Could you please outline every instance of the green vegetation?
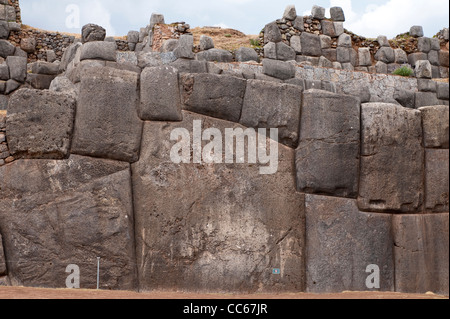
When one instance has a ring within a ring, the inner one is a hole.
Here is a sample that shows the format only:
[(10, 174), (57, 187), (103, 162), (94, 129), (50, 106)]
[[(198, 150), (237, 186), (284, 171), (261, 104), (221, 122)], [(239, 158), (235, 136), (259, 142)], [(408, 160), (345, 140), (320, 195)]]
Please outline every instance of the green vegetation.
[(392, 74), (402, 76), (409, 77), (413, 75), (414, 73), (414, 71), (410, 68), (407, 66), (403, 66), (395, 70)]
[(261, 43), (260, 43), (259, 39), (250, 39), (250, 44), (255, 47), (259, 48), (261, 47)]
[(225, 34), (224, 36), (228, 38), (231, 38), (233, 36), (230, 34)]

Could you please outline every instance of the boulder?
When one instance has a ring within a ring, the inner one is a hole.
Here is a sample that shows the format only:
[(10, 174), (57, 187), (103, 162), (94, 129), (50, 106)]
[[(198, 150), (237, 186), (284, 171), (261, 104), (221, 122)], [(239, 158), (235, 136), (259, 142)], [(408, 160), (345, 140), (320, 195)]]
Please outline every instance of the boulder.
[(449, 213), (446, 214), (411, 215), (397, 216), (393, 217), (394, 250), (395, 264), (395, 285), (397, 291), (405, 293), (420, 293), (433, 292), (437, 294), (449, 295)]
[(394, 50), (390, 47), (382, 47), (376, 52), (375, 57), (376, 61), (380, 61), (388, 64), (390, 63), (394, 63), (395, 61), (395, 55)]
[(381, 35), (377, 37), (377, 41), (381, 47), (390, 47), (390, 44), (386, 36), (382, 35)]
[(182, 92), (181, 94), (183, 109), (194, 112), (234, 122), (239, 122), (239, 120), (242, 108), (244, 95), (246, 88), (246, 80), (231, 76), (226, 75), (204, 74), (186, 74), (181, 77)]
[(214, 47), (214, 43), (212, 38), (208, 36), (204, 35), (201, 35), (200, 40), (200, 50), (203, 51), (211, 49), (215, 48)]
[(415, 67), (415, 74), (417, 78), (421, 78), (430, 79), (432, 78), (432, 70), (430, 62), (427, 60), (419, 60), (421, 61), (417, 61)]
[(0, 39), (0, 57), (4, 58), (5, 59), (9, 56), (15, 55), (14, 54), (17, 48), (8, 41), (3, 39)]
[(106, 158), (130, 162), (138, 161), (142, 128), (142, 123), (137, 114), (139, 97), (138, 92), (138, 81), (139, 75), (135, 72), (114, 69), (107, 67), (96, 67), (86, 69), (81, 76), (81, 81), (72, 146), (72, 153), (89, 156)]
[(97, 280), (97, 257), (100, 257), (100, 288), (105, 290), (114, 289), (137, 290), (133, 220), (133, 205), (129, 164), (119, 162), (72, 155), (68, 160), (20, 160), (0, 168), (0, 179), (2, 183), (2, 195), (0, 199), (0, 228), (2, 232), (4, 249), (8, 264), (8, 277), (19, 286), (55, 288), (66, 288), (66, 279), (70, 273), (66, 273), (66, 266), (76, 264), (80, 269), (81, 288), (95, 289)]
[(359, 48), (358, 51), (358, 56), (359, 66), (371, 66), (372, 64), (372, 59), (371, 54), (369, 48)]
[(302, 51), (303, 55), (317, 57), (321, 56), (322, 51), (321, 46), (320, 37), (317, 35), (311, 33), (305, 32), (304, 32), (300, 35)]
[(279, 128), (279, 142), (293, 148), (297, 147), (299, 131), (301, 100), (301, 95), (304, 89), (295, 85), (285, 84), (255, 80), (248, 80), (245, 95), (240, 122), (242, 125), (253, 128)]
[(297, 186), (298, 191), (307, 193), (324, 194), (332, 196), (356, 198), (358, 193), (360, 141), (360, 99), (349, 95), (340, 95), (318, 90), (309, 90), (304, 92), (300, 128), (300, 135), (299, 144), (296, 152)]
[(304, 17), (302, 16), (297, 16), (293, 22), (293, 27), (297, 30), (301, 32), (305, 31), (304, 30)]
[(449, 212), (449, 149), (426, 149), (425, 156), (425, 210), (430, 213)]
[(340, 7), (331, 7), (330, 10), (331, 19), (335, 21), (345, 22), (345, 15), (343, 9)]
[(34, 63), (31, 70), (34, 74), (54, 75), (57, 75), (59, 72), (59, 64), (37, 61), (39, 62)]
[(165, 19), (163, 14), (156, 13), (152, 13), (150, 20), (149, 28), (151, 32), (153, 28), (156, 24), (165, 24)]
[(287, 80), (295, 77), (295, 67), (292, 63), (274, 60), (268, 59), (263, 59), (262, 64), (263, 62), (263, 74), (277, 78), (283, 80)]
[(291, 21), (293, 21), (296, 19), (297, 15), (297, 14), (296, 10), (295, 5), (288, 5), (285, 10), (283, 15), (283, 19)]
[(322, 32), (324, 35), (332, 37), (336, 37), (336, 34), (334, 22), (329, 20), (322, 20), (321, 22)]
[(179, 89), (178, 70), (169, 66), (161, 66), (159, 67), (147, 67), (142, 71), (140, 81), (140, 100), (139, 115), (142, 120), (147, 121), (153, 120), (168, 121), (182, 121), (180, 90)]
[(62, 57), (60, 65), (60, 71), (65, 71), (67, 68), (69, 64), (75, 57), (77, 50), (83, 45), (80, 43), (73, 43), (75, 44), (71, 44), (65, 51)]
[(415, 92), (411, 90), (397, 89), (396, 89), (394, 93), (394, 98), (398, 103), (404, 107), (413, 109), (416, 108), (415, 103)]
[(20, 48), (26, 52), (29, 53), (33, 53), (36, 51), (36, 47), (37, 43), (35, 38), (22, 38), (20, 44)]
[(259, 61), (259, 57), (257, 53), (254, 49), (245, 47), (242, 47), (238, 49), (235, 54), (236, 56), (236, 61), (239, 62), (244, 62), (253, 61), (257, 62)]
[(142, 52), (137, 53), (137, 66), (142, 69), (146, 68), (147, 67), (154, 67), (161, 66), (163, 63), (161, 58), (161, 54), (157, 52), (146, 52), (142, 51)]
[(95, 24), (88, 24), (82, 27), (82, 39), (81, 39), (83, 44), (88, 42), (99, 41), (104, 41), (106, 36), (106, 30), (102, 27)]
[(380, 103), (368, 103), (362, 105), (362, 150), (358, 205), (360, 210), (374, 212), (405, 213), (417, 213), (422, 209), (424, 193), (423, 184), (424, 150), (423, 145), (421, 111), (404, 108), (400, 105)]
[(188, 59), (178, 59), (168, 65), (175, 67), (181, 73), (208, 73), (208, 62), (206, 61), (200, 61)]
[[(132, 165), (132, 171), (135, 214), (137, 265), (141, 290), (164, 290), (201, 292), (232, 293), (237, 291), (256, 292), (293, 292), (304, 291), (305, 274), (304, 267), (304, 195), (295, 192), (295, 181), (293, 177), (293, 150), (279, 144), (279, 158), (278, 173), (271, 175), (260, 175), (260, 164), (203, 164), (187, 163), (175, 164), (170, 157), (171, 149), (177, 141), (168, 141), (174, 129), (185, 129), (189, 132), (193, 132), (193, 121), (201, 121), (202, 130), (215, 129), (224, 134), (226, 129), (247, 129), (240, 125), (184, 111), (182, 123), (146, 122), (144, 126), (142, 155), (139, 161)], [(281, 269), (281, 275), (273, 275), (273, 268)], [(177, 194), (177, 200), (173, 200), (173, 194)], [(162, 273), (171, 275), (161, 277)]]
[(272, 23), (267, 24), (264, 29), (264, 43), (273, 42), (277, 43), (282, 41), (282, 37), (281, 32), (276, 22), (272, 22)]
[(202, 61), (219, 62), (223, 62), (227, 63), (232, 62), (233, 58), (233, 56), (229, 51), (221, 49), (210, 49), (210, 50), (199, 52), (196, 56), (197, 60)]
[(116, 44), (111, 42), (99, 41), (90, 42), (86, 43), (81, 47), (80, 56), (80, 61), (85, 60), (91, 59), (95, 59), (109, 61), (116, 61)]
[(76, 104), (75, 99), (65, 94), (47, 91), (25, 89), (21, 89), (14, 94), (9, 100), (6, 128), (10, 153), (16, 157), (31, 158), (61, 159), (68, 156), (71, 143)]
[(52, 81), (53, 81), (56, 76), (55, 75), (37, 74), (30, 73), (27, 76), (26, 82), (30, 84), (33, 88), (40, 90), (44, 90), (49, 89), (50, 86)]
[(420, 37), (419, 39), (418, 37), (418, 42), (417, 47), (419, 52), (428, 53), (430, 52), (431, 48), (431, 42), (430, 38), (424, 37)]
[(445, 100), (448, 101), (449, 99), (449, 83), (447, 83), (437, 82), (437, 98), (441, 100)]
[(369, 265), (375, 265), (379, 267), (380, 273), (380, 287), (377, 291), (394, 291), (395, 287), (394, 283), (395, 275), (392, 228), (392, 215), (382, 214), (365, 213), (358, 210), (355, 200), (306, 194), (305, 198), (306, 228), (306, 268), (307, 293), (340, 293), (344, 291), (375, 291), (365, 286), (370, 273), (366, 272)]
[(427, 148), (442, 148), (449, 149), (449, 106), (441, 105), (437, 105), (435, 106), (430, 106), (418, 108), (422, 114), (423, 129), (424, 139), (424, 146)]
[(127, 37), (128, 44), (129, 43), (133, 43), (135, 44), (139, 42), (139, 32), (137, 31), (129, 31)]
[(441, 105), (443, 103), (437, 99), (436, 93), (430, 92), (416, 92), (415, 95), (415, 108), (419, 108), (427, 106)]
[(410, 34), (411, 36), (416, 38), (423, 37), (424, 35), (423, 27), (421, 26), (412, 26), (410, 29)]
[(10, 77), (11, 79), (21, 83), (25, 82), (25, 81), (27, 74), (27, 59), (23, 57), (20, 57), (10, 56), (6, 58), (6, 64), (8, 65), (10, 72)]
[(352, 39), (350, 35), (345, 33), (344, 33), (340, 35), (338, 39), (338, 47), (351, 48), (352, 48)]
[(195, 57), (193, 51), (194, 39), (192, 35), (182, 35), (179, 39), (177, 45), (178, 46), (174, 49), (174, 53), (177, 58), (185, 58), (192, 59)]
[(417, 52), (408, 55), (408, 63), (413, 67), (415, 67), (417, 62), (418, 61), (423, 60), (427, 60), (428, 57), (427, 54), (421, 52)]
[(286, 61), (295, 61), (296, 57), (296, 53), (295, 49), (282, 42), (276, 44), (277, 56), (277, 60)]
[(315, 5), (314, 5), (311, 12), (313, 20), (314, 19), (323, 20), (325, 17), (325, 8)]
[(160, 49), (161, 54), (162, 53), (167, 52), (173, 52), (176, 48), (178, 44), (178, 40), (176, 39), (169, 39), (165, 41), (164, 41)]
[(66, 76), (57, 76), (51, 83), (49, 89), (50, 91), (64, 93), (71, 96), (76, 99), (78, 95), (78, 91), (76, 87), (73, 83), (73, 82), (69, 80)]

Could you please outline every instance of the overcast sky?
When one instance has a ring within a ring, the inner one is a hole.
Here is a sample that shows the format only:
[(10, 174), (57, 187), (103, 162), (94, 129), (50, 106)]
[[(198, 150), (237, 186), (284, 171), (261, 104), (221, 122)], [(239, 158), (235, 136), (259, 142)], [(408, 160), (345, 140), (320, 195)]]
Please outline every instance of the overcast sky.
[[(344, 8), (347, 20), (345, 24), (345, 28), (359, 35), (367, 37), (376, 37), (381, 34), (392, 38), (401, 33), (407, 32), (412, 25), (423, 25), (426, 36), (433, 36), (444, 27), (449, 27), (449, 0), (443, 0), (304, 0), (300, 1), (284, 0), (208, 0), (131, 0), (127, 1), (119, 0), (20, 0), (22, 12), (22, 23), (47, 30), (80, 33), (81, 26), (87, 23), (94, 23), (99, 24), (106, 28), (108, 35), (126, 35), (129, 30), (138, 30), (148, 24), (152, 11), (164, 14), (167, 23), (183, 21), (194, 27), (199, 26), (217, 26), (230, 27), (241, 31), (247, 34), (258, 34), (265, 24), (282, 17), (286, 5), (295, 3), (298, 15), (305, 15), (310, 14), (312, 6), (316, 4), (328, 8), (334, 6), (340, 6)], [(79, 13), (79, 26), (76, 16), (77, 9)]]

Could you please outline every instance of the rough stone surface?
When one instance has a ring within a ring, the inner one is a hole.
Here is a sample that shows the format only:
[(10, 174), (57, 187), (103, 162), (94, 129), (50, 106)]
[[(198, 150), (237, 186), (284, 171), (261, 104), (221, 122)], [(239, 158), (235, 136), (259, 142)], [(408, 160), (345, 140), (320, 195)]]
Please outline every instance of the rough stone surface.
[(343, 9), (340, 7), (331, 7), (330, 10), (331, 19), (335, 21), (345, 22), (345, 15)]
[(368, 291), (366, 280), (370, 273), (366, 272), (367, 266), (375, 264), (380, 268), (380, 291), (394, 291), (394, 261), (392, 227), (392, 216), (387, 214), (377, 214), (360, 212), (354, 200), (313, 195), (305, 195), (306, 230), (307, 246), (306, 244), (307, 292), (316, 293), (326, 293), (348, 291)]
[(356, 198), (358, 193), (360, 141), (360, 102), (358, 98), (347, 95), (340, 95), (318, 90), (309, 90), (304, 92), (300, 128), (300, 134), (299, 145), (296, 152), (297, 188), (301, 192), (330, 195), (334, 196)]
[(426, 149), (425, 170), (425, 210), (431, 213), (442, 212), (449, 212), (449, 150), (447, 149), (440, 150), (436, 149)]
[(27, 76), (26, 83), (29, 83), (33, 88), (41, 90), (49, 89), (51, 83), (55, 77), (55, 75), (35, 74), (28, 74)]
[(81, 288), (96, 289), (97, 257), (101, 257), (100, 289), (137, 289), (133, 226), (133, 213), (130, 170), (129, 164), (105, 160), (88, 158), (73, 155), (67, 160), (60, 161), (50, 160), (21, 160), (0, 168), (0, 179), (2, 183), (2, 195), (0, 199), (0, 227), (2, 231), (5, 254), (8, 262), (8, 275), (17, 285), (54, 288), (65, 288), (68, 274), (64, 271), (69, 264), (77, 264), (80, 268)]
[(423, 107), (419, 109), (422, 114), (422, 118), (424, 134), (424, 144), (426, 148), (449, 148), (449, 106), (440, 105), (438, 106), (433, 106)]
[(16, 49), (17, 48), (8, 41), (3, 39), (0, 39), (0, 55), (1, 57), (6, 59), (9, 55), (10, 56), (14, 55), (14, 53)]
[(53, 75), (57, 75), (59, 72), (59, 65), (54, 63), (45, 62), (37, 61), (39, 62), (34, 63), (32, 67), (32, 73), (36, 74)]
[(423, 60), (427, 60), (427, 54), (425, 53), (420, 52), (416, 52), (408, 55), (408, 63), (413, 67), (415, 67), (417, 62)]
[(389, 41), (388, 40), (386, 36), (382, 35), (381, 35), (377, 37), (377, 41), (381, 47), (390, 47)]
[(437, 98), (436, 93), (430, 92), (416, 92), (415, 95), (415, 102), (416, 108), (421, 108), (421, 107), (438, 105), (442, 104)]
[(430, 38), (424, 37), (420, 37), (418, 40), (418, 45), (417, 45), (419, 53), (420, 52), (426, 53), (430, 52), (431, 48), (431, 43)]
[(233, 56), (229, 51), (221, 49), (210, 49), (210, 50), (199, 52), (196, 56), (198, 61), (222, 62), (232, 62), (233, 58)]
[(313, 34), (305, 32), (303, 32), (300, 37), (301, 41), (302, 51), (303, 55), (317, 57), (321, 56), (321, 51), (322, 53), (320, 38), (318, 35)]
[(408, 57), (405, 51), (399, 48), (398, 48), (394, 50), (395, 59), (395, 63), (402, 64), (408, 63)]
[[(194, 120), (201, 120), (203, 129), (216, 128), (224, 134), (225, 128), (246, 128), (239, 125), (195, 114), (184, 112), (184, 121), (180, 123), (145, 122), (141, 156), (140, 161), (132, 165), (136, 222), (137, 264), (141, 291), (164, 289), (186, 291), (216, 292), (220, 293), (240, 291), (253, 292), (293, 292), (304, 291), (304, 195), (295, 192), (295, 181), (293, 177), (293, 150), (279, 145), (279, 171), (273, 175), (260, 175), (258, 165), (236, 164), (201, 165), (197, 164), (174, 164), (169, 157), (170, 151), (175, 142), (169, 142), (171, 130), (182, 127), (192, 133)], [(281, 269), (281, 275), (273, 275), (273, 268)], [(178, 199), (174, 202), (172, 194), (177, 194)], [(169, 141), (162, 144), (158, 141)]]
[(116, 61), (116, 44), (111, 42), (104, 42), (97, 41), (93, 42), (89, 42), (84, 44), (81, 48), (81, 52), (80, 61), (85, 60), (92, 59), (96, 59), (110, 61)]
[(294, 5), (288, 5), (285, 10), (283, 15), (283, 19), (289, 20), (290, 21), (294, 21), (297, 16), (297, 14), (296, 9)]
[(264, 29), (264, 43), (273, 42), (277, 43), (282, 41), (282, 37), (281, 32), (276, 22), (272, 22), (272, 23), (267, 24)]
[(295, 77), (295, 66), (292, 64), (288, 62), (279, 61), (268, 59), (263, 59), (262, 64), (263, 62), (263, 73), (266, 75), (277, 78), (277, 79), (286, 80), (290, 79)]
[(427, 79), (419, 79), (417, 80), (418, 86), (418, 90), (422, 92), (431, 92), (436, 93), (437, 85), (437, 84), (435, 81)]
[(402, 90), (396, 89), (393, 98), (401, 105), (405, 107), (413, 109), (416, 108), (415, 101), (415, 92), (411, 90)]
[(65, 51), (62, 57), (60, 65), (60, 69), (61, 71), (65, 71), (70, 62), (73, 60), (79, 47), (83, 44), (79, 43), (73, 43), (75, 44), (71, 44)]
[(294, 60), (295, 62), (296, 57), (296, 53), (295, 49), (291, 47), (284, 43), (281, 42), (276, 44), (277, 56), (277, 60), (285, 61), (289, 61)]
[(444, 83), (438, 82), (437, 84), (436, 82), (437, 90), (437, 98), (443, 100), (449, 100), (449, 93), (450, 95), (449, 88), (449, 83)]
[(247, 84), (240, 123), (245, 126), (255, 128), (279, 128), (279, 142), (293, 148), (297, 147), (299, 129), (302, 88), (298, 86), (287, 84), (280, 84), (272, 82), (265, 82), (257, 80), (249, 80)]
[(218, 118), (235, 122), (239, 122), (246, 86), (246, 80), (235, 77), (226, 75), (202, 74), (186, 74), (181, 77), (182, 92), (181, 95), (183, 107), (186, 110)]
[(395, 61), (395, 55), (394, 50), (390, 47), (381, 47), (377, 52), (375, 55), (375, 59), (377, 60), (388, 64), (389, 63), (394, 63)]
[(12, 96), (9, 102), (6, 128), (8, 139), (9, 150), (12, 155), (28, 158), (37, 158), (58, 159), (65, 158), (68, 154), (72, 135), (76, 104), (76, 101), (71, 97), (61, 93), (27, 89), (21, 89)]
[(195, 57), (193, 51), (194, 39), (192, 35), (182, 35), (179, 39), (177, 45), (177, 46), (174, 51), (175, 56), (178, 58), (185, 58), (192, 59)]
[(178, 69), (180, 73), (208, 73), (208, 62), (206, 61), (199, 61), (187, 59), (177, 59), (175, 62), (168, 64)]
[(393, 216), (393, 226), (395, 245), (395, 281), (396, 290), (400, 292), (417, 293), (433, 292), (438, 294), (449, 295), (449, 214), (431, 214), (429, 215), (415, 215)]
[(412, 26), (410, 29), (410, 35), (417, 38), (419, 37), (423, 37), (424, 35), (423, 27), (421, 26)]
[(449, 67), (449, 51), (440, 50), (439, 53), (439, 64), (444, 67)]
[(212, 38), (208, 36), (204, 35), (201, 35), (200, 40), (200, 50), (203, 51), (208, 50), (214, 48), (214, 42)]
[(379, 103), (368, 103), (362, 105), (362, 154), (358, 205), (360, 210), (367, 211), (397, 213), (416, 213), (422, 209), (424, 195), (423, 184), (424, 150), (422, 146), (422, 127), (420, 111), (404, 108), (398, 105)]
[(360, 67), (361, 66), (371, 66), (372, 64), (372, 60), (369, 48), (359, 48), (358, 53), (358, 58)]
[(140, 102), (139, 115), (141, 119), (147, 121), (151, 120), (172, 121), (182, 121), (181, 100), (179, 88), (179, 77), (178, 70), (169, 66), (163, 66), (161, 67), (153, 67), (145, 68), (141, 74), (140, 83), (140, 91), (141, 97)]
[(0, 276), (4, 276), (7, 275), (7, 270), (6, 263), (3, 246), (3, 242), (1, 234), (0, 235)]
[(343, 33), (345, 34), (341, 34), (338, 39), (338, 44), (337, 42), (338, 47), (352, 48), (352, 40), (350, 35)]
[(21, 83), (25, 82), (25, 81), (27, 74), (27, 59), (22, 57), (21, 57), (10, 56), (6, 58), (6, 64), (8, 65), (10, 72), (10, 77), (11, 79)]
[(76, 86), (65, 76), (57, 76), (51, 83), (49, 89), (51, 91), (64, 93), (73, 97), (73, 98), (77, 98), (78, 93)]
[(106, 36), (106, 31), (103, 27), (93, 24), (88, 24), (82, 27), (82, 43), (97, 41), (104, 41)]
[(82, 75), (77, 110), (72, 148), (72, 153), (96, 157), (100, 157), (131, 162), (138, 161), (142, 127), (142, 123), (139, 118), (137, 112), (139, 98), (138, 93), (138, 73), (104, 67), (87, 69)]
[(321, 20), (325, 18), (325, 8), (315, 5), (314, 5), (312, 9), (312, 18), (315, 19)]
[(253, 61), (258, 62), (259, 60), (259, 58), (257, 53), (254, 49), (250, 48), (242, 47), (236, 51), (236, 61), (239, 62), (244, 62)]
[(429, 61), (425, 60), (420, 60), (416, 62), (415, 69), (415, 73), (417, 78), (422, 78), (431, 79), (432, 77), (432, 71), (431, 64)]

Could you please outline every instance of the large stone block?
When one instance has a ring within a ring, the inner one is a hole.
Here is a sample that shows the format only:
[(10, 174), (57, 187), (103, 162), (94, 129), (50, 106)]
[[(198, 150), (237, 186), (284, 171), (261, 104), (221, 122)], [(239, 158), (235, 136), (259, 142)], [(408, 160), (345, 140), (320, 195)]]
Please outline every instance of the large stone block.
[(257, 62), (259, 61), (259, 57), (257, 53), (254, 49), (250, 48), (242, 47), (236, 51), (236, 61), (239, 62), (244, 62), (253, 61)]
[(345, 22), (345, 15), (343, 9), (340, 7), (331, 7), (330, 10), (331, 19), (335, 21), (338, 21)]
[(425, 37), (422, 37), (418, 38), (418, 45), (417, 43), (418, 51), (421, 52), (426, 53), (430, 52), (431, 48), (431, 43), (430, 38)]
[(98, 41), (90, 42), (84, 44), (81, 48), (80, 57), (80, 61), (84, 60), (93, 59), (103, 60), (110, 61), (116, 61), (116, 44), (112, 42)]
[(208, 73), (208, 62), (206, 61), (201, 61), (186, 59), (177, 59), (176, 61), (169, 64), (171, 66), (175, 67), (181, 73)]
[(14, 53), (16, 49), (17, 48), (8, 41), (9, 40), (0, 39), (0, 57), (5, 58), (5, 59), (9, 56), (15, 55), (14, 54)]
[(40, 158), (59, 159), (64, 158), (68, 155), (71, 142), (76, 105), (75, 99), (62, 93), (27, 89), (21, 89), (10, 98), (8, 109), (7, 123), (6, 128), (10, 153), (16, 157), (33, 158)]
[(427, 60), (428, 57), (426, 53), (418, 52), (407, 55), (409, 56), (408, 57), (408, 63), (413, 67), (415, 67), (417, 62), (423, 60)]
[(66, 288), (66, 266), (76, 264), (80, 269), (81, 288), (95, 289), (97, 280), (97, 257), (101, 257), (100, 262), (100, 289), (111, 289), (133, 290), (137, 288), (133, 223), (133, 206), (129, 163), (89, 158), (73, 155), (67, 160), (20, 160), (0, 168), (0, 179), (2, 183), (2, 195), (0, 199), (0, 227), (2, 231), (4, 248), (8, 266), (8, 277), (17, 285), (54, 288)]
[(337, 37), (336, 36), (335, 26), (333, 21), (327, 20), (322, 20), (321, 23), (322, 31), (324, 35), (329, 36), (333, 38)]
[(10, 77), (11, 79), (21, 83), (25, 82), (25, 81), (27, 74), (27, 59), (23, 57), (10, 56), (6, 58), (6, 64), (8, 65), (10, 72)]
[(423, 37), (424, 35), (423, 27), (421, 26), (412, 26), (410, 29), (410, 35), (417, 38), (419, 37)]
[(204, 74), (186, 74), (181, 77), (182, 92), (181, 96), (183, 108), (186, 110), (218, 118), (234, 122), (239, 122), (246, 86), (246, 80), (231, 76), (226, 75)]
[(269, 59), (263, 59), (262, 64), (263, 62), (263, 73), (266, 75), (279, 79), (283, 80), (287, 80), (295, 77), (295, 67), (292, 63), (280, 61)]
[(393, 228), (395, 243), (395, 282), (396, 290), (400, 292), (411, 293), (421, 293), (432, 292), (445, 295), (449, 295), (449, 214), (432, 214), (428, 215), (415, 215), (393, 216)]
[(78, 49), (83, 45), (80, 43), (75, 43), (73, 44), (72, 44), (65, 50), (61, 60), (60, 67), (60, 71), (65, 71), (67, 68), (70, 62), (74, 59)]
[(289, 61), (294, 60), (295, 62), (296, 57), (296, 53), (295, 49), (289, 46), (282, 42), (276, 44), (277, 55), (277, 59), (283, 61)]
[(27, 76), (26, 82), (30, 84), (32, 87), (36, 89), (41, 90), (49, 89), (50, 86), (52, 81), (54, 80), (56, 76), (55, 75), (35, 74), (30, 73)]
[(449, 51), (440, 50), (439, 53), (439, 64), (444, 67), (449, 67)]
[(431, 63), (427, 60), (419, 60), (421, 61), (417, 61), (415, 67), (415, 74), (417, 78), (422, 78), (431, 79), (432, 77), (432, 68)]
[(282, 41), (282, 37), (281, 32), (276, 22), (272, 22), (268, 24), (267, 24), (264, 29), (264, 43), (272, 42), (277, 43)]
[(372, 59), (371, 54), (369, 48), (359, 48), (358, 51), (358, 56), (359, 66), (371, 66), (372, 64)]
[(169, 66), (163, 66), (161, 67), (152, 67), (146, 68), (141, 72), (140, 87), (140, 91), (141, 97), (140, 102), (139, 115), (142, 120), (147, 120), (178, 121), (182, 120), (181, 105), (181, 100), (179, 88), (179, 77), (178, 70)]
[(393, 96), (396, 101), (401, 105), (405, 107), (413, 109), (416, 108), (415, 103), (415, 92), (411, 90), (396, 89)]
[[(200, 292), (293, 292), (304, 291), (304, 195), (295, 192), (293, 151), (279, 144), (279, 171), (273, 175), (259, 175), (259, 164), (174, 164), (169, 155), (175, 142), (170, 142), (171, 132), (178, 127), (193, 132), (194, 120), (201, 121), (203, 130), (211, 128), (218, 129), (223, 135), (225, 129), (245, 128), (240, 125), (184, 111), (183, 123), (146, 122), (144, 126), (142, 155), (139, 161), (132, 165), (133, 188), (135, 211), (137, 265), (139, 274), (140, 290), (172, 290)], [(281, 275), (273, 275), (273, 268), (281, 269)], [(177, 193), (177, 199), (172, 198)]]
[(395, 61), (395, 54), (394, 50), (390, 47), (382, 47), (376, 52), (375, 57), (376, 61), (380, 61), (388, 64), (390, 63), (394, 63)]
[(422, 210), (424, 194), (423, 186), (424, 168), (424, 150), (422, 146), (422, 130), (421, 111), (409, 109), (398, 105), (379, 103), (368, 103), (362, 105), (362, 145), (360, 181), (358, 204), (360, 210), (377, 212), (402, 213), (415, 213)]
[(442, 148), (449, 149), (449, 106), (441, 105), (431, 106), (423, 107), (419, 108), (422, 114), (423, 129), (424, 139), (424, 146), (427, 148)]
[(437, 88), (437, 98), (439, 99), (448, 101), (449, 99), (450, 92), (449, 89), (449, 83), (445, 83), (439, 82), (436, 84)]
[(395, 63), (400, 64), (404, 64), (408, 63), (408, 58), (407, 53), (403, 50), (399, 48), (398, 48), (394, 50), (395, 59)]
[(199, 52), (196, 56), (199, 61), (221, 62), (227, 63), (232, 62), (233, 58), (233, 56), (229, 51), (221, 49), (210, 49), (210, 50)]
[(311, 12), (312, 18), (315, 19), (321, 20), (325, 18), (325, 13), (326, 9), (320, 6), (314, 5)]
[(97, 41), (104, 41), (106, 36), (106, 31), (103, 27), (93, 24), (88, 24), (82, 27), (82, 43)]
[(394, 291), (394, 263), (392, 225), (392, 215), (367, 213), (360, 212), (354, 200), (313, 195), (305, 195), (306, 229), (306, 267), (307, 291), (313, 293), (329, 293), (347, 291), (372, 291), (378, 289), (369, 289), (366, 284), (367, 279), (371, 274), (366, 272), (368, 265), (375, 265), (379, 267), (380, 273), (380, 291)]
[(240, 123), (248, 127), (257, 128), (279, 128), (279, 142), (293, 148), (297, 146), (298, 141), (301, 101), (301, 97), (303, 90), (300, 86), (285, 84), (281, 84), (273, 82), (265, 82), (257, 80), (248, 80), (247, 85)]
[(318, 35), (306, 32), (303, 32), (300, 37), (301, 41), (302, 53), (303, 55), (317, 57), (321, 56), (321, 50), (322, 52), (320, 38)]
[(415, 102), (416, 108), (421, 108), (421, 107), (438, 105), (442, 104), (437, 98), (436, 93), (430, 92), (416, 92), (415, 95)]
[(139, 155), (142, 127), (142, 123), (138, 116), (137, 111), (139, 98), (138, 89), (138, 74), (134, 72), (114, 69), (106, 67), (85, 69), (81, 77), (81, 81), (72, 147), (72, 153), (96, 157), (101, 157), (131, 162), (137, 161)]
[(428, 149), (426, 150), (425, 169), (425, 210), (431, 213), (440, 212), (449, 212), (449, 150)]
[(299, 145), (296, 152), (297, 186), (298, 190), (302, 192), (356, 198), (358, 193), (360, 142), (360, 99), (349, 95), (340, 95), (318, 90), (309, 90), (303, 93), (303, 102), (300, 126), (300, 134)]
[(193, 51), (194, 39), (192, 35), (182, 35), (179, 39), (177, 46), (174, 51), (175, 56), (178, 58), (185, 58), (192, 59), (195, 57)]

